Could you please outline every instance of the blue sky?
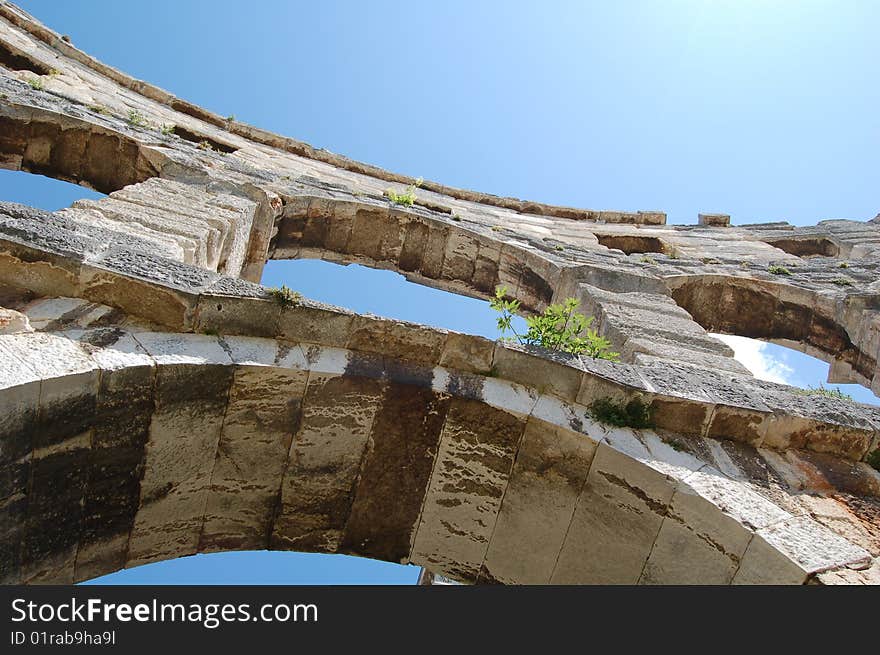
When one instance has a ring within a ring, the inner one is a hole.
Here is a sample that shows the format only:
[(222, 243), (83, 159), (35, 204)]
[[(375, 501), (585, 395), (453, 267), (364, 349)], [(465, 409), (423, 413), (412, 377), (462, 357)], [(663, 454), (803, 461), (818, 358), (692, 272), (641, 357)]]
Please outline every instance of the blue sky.
[[(666, 210), (670, 223), (694, 223), (698, 212), (729, 212), (735, 224), (782, 219), (801, 225), (827, 218), (868, 219), (880, 212), (876, 155), (880, 150), (880, 51), (878, 2), (789, 0), (572, 2), (257, 2), (153, 0), (149, 2), (18, 0), (25, 9), (99, 59), (219, 113), (400, 172), (483, 191), (581, 207)], [(309, 296), (356, 309), (495, 337), (493, 319), (485, 303), (411, 285), (393, 273), (314, 262), (270, 262), (263, 282), (285, 284)], [(416, 570), (349, 558), (267, 553), (202, 556), (125, 571), (105, 580), (130, 583), (211, 582), (414, 582)], [(827, 365), (784, 348), (752, 342), (736, 344), (740, 358), (761, 375), (804, 387), (824, 382)], [(25, 175), (0, 172), (0, 197), (56, 210), (89, 191)], [(843, 389), (866, 403), (878, 401), (863, 388), (847, 384)]]

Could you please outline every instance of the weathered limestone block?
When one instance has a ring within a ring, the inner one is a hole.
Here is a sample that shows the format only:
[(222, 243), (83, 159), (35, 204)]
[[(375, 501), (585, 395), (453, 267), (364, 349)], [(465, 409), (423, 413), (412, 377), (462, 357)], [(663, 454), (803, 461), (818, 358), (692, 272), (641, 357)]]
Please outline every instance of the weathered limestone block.
[(634, 584), (639, 581), (668, 509), (675, 487), (675, 481), (663, 474), (640, 465), (630, 458), (600, 442), (584, 488), (579, 499), (556, 566), (551, 577), (551, 583)]
[(71, 333), (92, 352), (92, 357), (101, 369), (82, 514), (82, 530), (76, 558), (75, 581), (88, 579), (123, 568), (127, 560), (129, 539), (140, 500), (140, 482), (144, 467), (145, 450), (154, 407), (156, 369), (154, 361), (131, 335), (112, 328)]
[(0, 386), (2, 390), (4, 411), (0, 412), (0, 582), (6, 584), (19, 583), (21, 579), (21, 543), (25, 528), (25, 520), (27, 509), (27, 491), (30, 478), (31, 454), (39, 404), (40, 375), (16, 354), (17, 347), (7, 348), (5, 344), (10, 338), (3, 335), (0, 339)]
[(700, 213), (698, 216), (698, 224), (702, 226), (729, 227), (730, 225), (730, 216), (725, 214)]
[(164, 335), (152, 333), (139, 333), (135, 337), (159, 365), (156, 384), (156, 407), (151, 420), (144, 475), (141, 485), (141, 504), (137, 514), (129, 548), (129, 566), (195, 553), (198, 548), (210, 486), (233, 374), (231, 359), (215, 338), (192, 335)]
[(549, 582), (598, 444), (583, 435), (576, 434), (530, 417), (513, 467), (479, 580), (526, 584), (545, 584)]
[(17, 311), (0, 307), (0, 335), (11, 334), (15, 334), (21, 332), (31, 332), (34, 328), (29, 324), (28, 316)]
[(640, 584), (729, 584), (737, 571), (742, 557), (752, 537), (752, 533), (734, 519), (718, 512), (715, 505), (689, 490), (681, 484), (674, 493), (667, 513), (639, 580)]
[(21, 546), (21, 581), (26, 582), (69, 582), (73, 580), (76, 551), (79, 538), (86, 473), (99, 376), (97, 365), (76, 342), (60, 336), (33, 333), (8, 336), (3, 346), (25, 362), (40, 378), (39, 406), (34, 427), (30, 464), (25, 525)]
[(423, 563), (431, 569), (461, 580), (475, 581), (480, 572), (496, 522), (517, 449), (525, 427), (523, 419), (499, 410), (490, 410), (476, 401), (456, 400), (451, 403), (441, 437), (437, 460), (428, 488), (423, 511), (413, 547), (412, 559)]
[(338, 375), (312, 375), (303, 401), (300, 425), (294, 437), (281, 486), (280, 510), (273, 526), (271, 546), (276, 549), (289, 548), (304, 551), (337, 552), (350, 514), (358, 479), (378, 406), (382, 397), (382, 386), (379, 381), (362, 378), (345, 378)]
[(265, 366), (237, 366), (235, 372), (211, 481), (211, 488), (205, 510), (205, 522), (200, 541), (199, 550), (262, 549), (268, 545), (268, 530), (275, 513), (277, 496), (288, 460), (291, 439), (299, 424), (302, 398), (306, 388), (307, 372), (293, 369), (278, 369)]
[[(385, 387), (383, 398), (373, 422), (369, 444), (351, 511), (340, 548), (341, 552), (352, 552), (401, 563), (409, 557), (425, 494), (434, 464), (442, 430), (449, 406), (449, 397), (424, 388), (390, 384)], [(390, 507), (386, 501), (387, 497), (398, 499)]]

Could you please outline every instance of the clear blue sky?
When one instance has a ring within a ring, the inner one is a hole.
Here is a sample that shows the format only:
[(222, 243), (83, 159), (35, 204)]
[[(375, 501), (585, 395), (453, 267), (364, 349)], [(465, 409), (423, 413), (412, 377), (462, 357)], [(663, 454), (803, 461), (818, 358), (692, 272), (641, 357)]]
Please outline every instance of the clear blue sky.
[[(693, 223), (698, 212), (730, 212), (735, 224), (780, 219), (803, 225), (827, 218), (869, 219), (880, 211), (877, 154), (880, 150), (880, 1), (805, 1), (501, 2), (251, 2), (154, 0), (150, 2), (19, 0), (22, 7), (99, 59), (214, 111), (390, 169), (466, 188), (573, 206), (623, 210), (660, 209), (675, 223)], [(356, 309), (494, 336), (493, 322), (485, 304), (406, 284), (395, 274), (314, 262), (272, 262), (266, 269), (265, 284), (285, 283), (307, 295)], [(111, 576), (119, 582), (311, 582), (414, 581), (415, 571), (359, 560), (288, 554), (227, 554), (163, 563)], [(771, 375), (802, 386), (819, 384), (828, 370), (825, 364), (775, 346), (753, 345), (749, 356)], [(20, 174), (0, 174), (0, 198), (56, 209), (89, 192)], [(845, 388), (860, 400), (877, 402), (870, 393), (858, 387)]]

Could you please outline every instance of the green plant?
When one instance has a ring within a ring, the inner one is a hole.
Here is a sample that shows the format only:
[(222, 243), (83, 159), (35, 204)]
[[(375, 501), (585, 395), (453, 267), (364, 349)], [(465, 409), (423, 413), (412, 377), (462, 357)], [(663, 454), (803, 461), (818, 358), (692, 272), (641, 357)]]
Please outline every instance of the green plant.
[(845, 277), (840, 277), (833, 280), (832, 279), (832, 283), (838, 286), (853, 286), (854, 282), (850, 279)]
[(302, 297), (300, 293), (289, 289), (286, 285), (282, 285), (280, 288), (275, 287), (269, 288), (269, 293), (278, 304), (285, 308), (293, 306), (297, 304), (301, 301)]
[(27, 78), (27, 82), (31, 87), (32, 89), (37, 90), (44, 90), (44, 82), (41, 78), (37, 77)]
[(866, 457), (865, 461), (876, 470), (880, 471), (880, 447), (871, 453)]
[(168, 135), (172, 135), (175, 133), (176, 125), (172, 124), (163, 124), (160, 129), (161, 134), (168, 136)]
[(495, 232), (499, 232), (503, 230), (503, 227), (499, 225), (492, 225), (490, 228), (491, 230)]
[(53, 77), (57, 76), (61, 74), (59, 70), (53, 68), (49, 71), (48, 75), (52, 77)]
[(783, 266), (777, 265), (770, 265), (768, 268), (768, 272), (775, 275), (783, 275), (787, 276), (791, 275), (791, 271), (787, 268)]
[(390, 199), (393, 203), (406, 206), (412, 206), (416, 201), (415, 189), (420, 187), (423, 182), (423, 178), (418, 178), (415, 183), (408, 186), (406, 191), (399, 193), (390, 188), (385, 190), (384, 195)]
[(201, 140), (197, 145), (198, 148), (203, 150), (210, 151), (214, 150), (213, 146), (211, 144), (208, 140)]
[(590, 406), (590, 413), (599, 422), (619, 427), (646, 428), (653, 428), (653, 418), (651, 408), (638, 398), (634, 398), (625, 403), (615, 402), (608, 398), (604, 398), (594, 401)]
[(594, 319), (575, 311), (580, 303), (577, 299), (569, 298), (562, 303), (548, 306), (542, 314), (525, 318), (528, 331), (520, 336), (511, 323), (520, 308), (519, 300), (507, 299), (507, 288), (499, 285), (496, 289), (494, 298), (490, 302), (490, 307), (500, 313), (497, 322), (497, 326), (502, 335), (501, 340), (514, 340), (523, 345), (537, 346), (553, 351), (560, 351), (578, 355), (582, 354), (593, 358), (617, 361), (620, 354), (611, 350), (611, 343), (590, 326)]
[(89, 105), (87, 108), (94, 112), (103, 115), (110, 115), (110, 111), (106, 107), (102, 105), (94, 104), (96, 105)]
[(460, 222), (462, 220), (460, 215), (456, 214), (454, 214), (451, 216), (451, 220), (456, 222)]
[(147, 123), (146, 117), (143, 114), (136, 110), (130, 110), (128, 114), (128, 121), (131, 125), (136, 126), (145, 126)]
[(231, 122), (236, 120), (236, 118), (235, 114), (231, 114), (226, 117), (226, 120)]
[(850, 267), (849, 266), (848, 262), (844, 261), (843, 261), (838, 264), (838, 268), (846, 269)]
[(556, 251), (563, 251), (565, 250), (564, 246), (560, 245), (556, 245), (555, 248)]
[(821, 384), (817, 387), (808, 387), (804, 389), (796, 389), (795, 393), (803, 395), (820, 395), (831, 398), (842, 400), (853, 400), (852, 396), (843, 392), (838, 388), (828, 388)]
[(645, 255), (638, 260), (642, 263), (648, 264), (652, 264), (656, 263), (654, 259), (651, 256)]

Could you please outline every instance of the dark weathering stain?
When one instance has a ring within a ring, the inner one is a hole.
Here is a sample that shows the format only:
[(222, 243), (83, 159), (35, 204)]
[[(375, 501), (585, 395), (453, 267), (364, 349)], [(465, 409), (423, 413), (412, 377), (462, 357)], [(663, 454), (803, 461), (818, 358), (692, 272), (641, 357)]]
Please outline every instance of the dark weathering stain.
[(668, 512), (668, 506), (662, 502), (658, 501), (651, 497), (641, 489), (629, 484), (623, 479), (610, 473), (603, 471), (598, 472), (611, 483), (626, 490), (638, 498), (648, 506), (653, 511), (661, 516), (666, 516)]
[(411, 536), (419, 515), (437, 451), (441, 432), (449, 406), (449, 397), (436, 394), (425, 388), (390, 384), (374, 421), (371, 436), (373, 446), (365, 462), (341, 546), (341, 551), (393, 562), (403, 561), (409, 554)]
[(471, 400), (482, 400), (484, 380), (481, 376), (459, 373), (451, 374), (447, 388), (448, 392), (452, 395)]
[(527, 292), (532, 296), (546, 303), (551, 302), (553, 295), (553, 289), (550, 283), (525, 264), (521, 263), (517, 263), (512, 269), (519, 278), (519, 288), (517, 295), (524, 298), (528, 298)]
[(384, 358), (380, 355), (370, 353), (358, 352), (352, 352), (348, 354), (348, 359), (344, 373), (345, 376), (362, 377), (374, 379), (381, 379), (385, 377), (385, 363)]

